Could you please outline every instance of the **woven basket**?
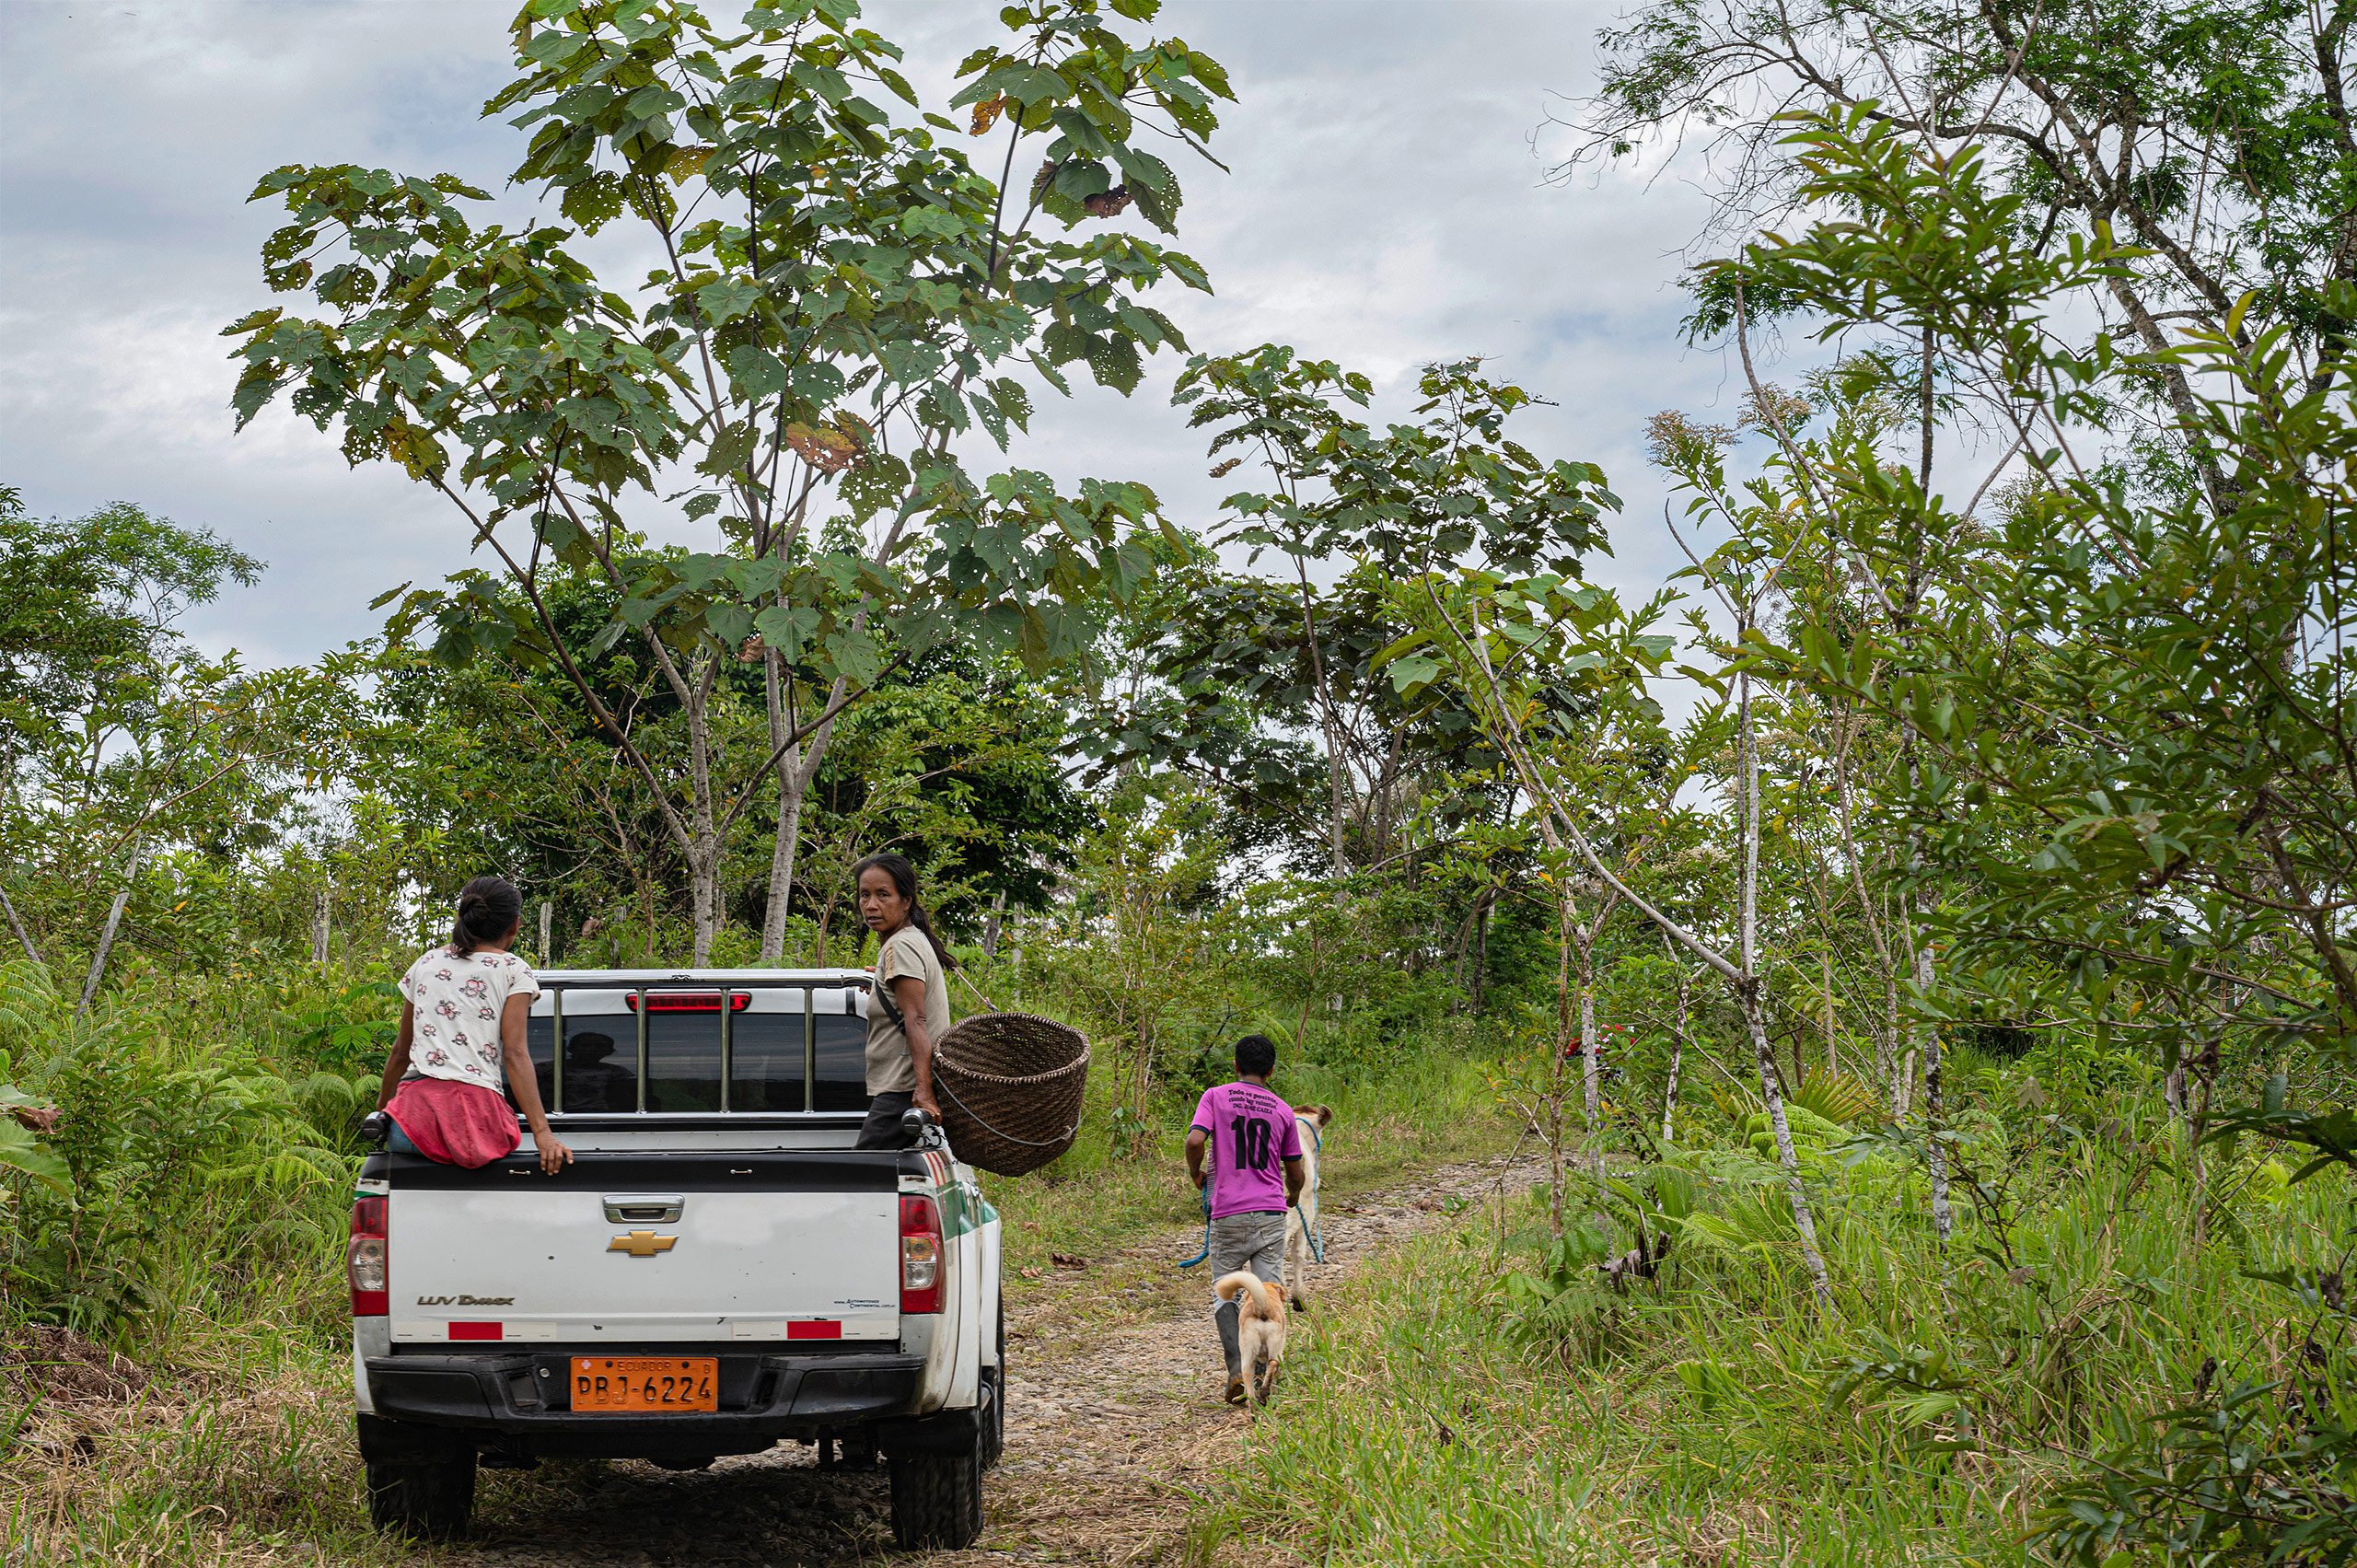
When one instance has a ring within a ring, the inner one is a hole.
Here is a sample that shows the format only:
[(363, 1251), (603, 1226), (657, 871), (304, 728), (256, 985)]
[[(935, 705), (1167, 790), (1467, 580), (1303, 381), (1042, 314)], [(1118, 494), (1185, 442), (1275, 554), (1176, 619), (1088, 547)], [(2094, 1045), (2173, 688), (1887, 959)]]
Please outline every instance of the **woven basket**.
[(972, 1016), (952, 1026), (935, 1045), (932, 1072), (948, 1140), (959, 1160), (1006, 1177), (1022, 1175), (1051, 1162), (1072, 1146), (1078, 1131), (1090, 1052), (1086, 1038), (1066, 1025), (1027, 1014), (996, 1012)]

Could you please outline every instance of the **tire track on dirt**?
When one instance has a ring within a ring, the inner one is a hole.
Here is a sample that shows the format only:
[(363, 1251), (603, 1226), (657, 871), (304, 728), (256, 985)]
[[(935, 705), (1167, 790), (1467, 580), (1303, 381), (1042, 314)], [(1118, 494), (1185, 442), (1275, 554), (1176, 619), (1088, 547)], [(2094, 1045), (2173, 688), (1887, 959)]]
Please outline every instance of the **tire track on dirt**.
[[(1236, 1456), (1252, 1418), (1220, 1402), (1220, 1360), (1208, 1314), (1208, 1271), (1176, 1272), (1175, 1260), (1194, 1251), (1200, 1233), (1168, 1231), (1009, 1298), (1006, 1453), (986, 1485), (986, 1531), (975, 1549), (895, 1558), (941, 1568), (1014, 1563), (1144, 1563), (1175, 1557), (1182, 1541), (1189, 1493)], [(471, 1568), (586, 1568), (590, 1565), (831, 1564), (867, 1562), (889, 1554), (888, 1488), (882, 1468), (819, 1468), (809, 1449), (792, 1445), (682, 1475), (633, 1460), (517, 1480), (485, 1473), (473, 1541), (433, 1554), (437, 1562)], [(1543, 1173), (1541, 1162), (1500, 1157), (1439, 1167), (1401, 1188), (1329, 1200), (1323, 1224), (1329, 1261), (1308, 1272), (1309, 1309), (1296, 1328), (1314, 1337), (1318, 1295), (1354, 1271), (1379, 1262), (1392, 1244)]]

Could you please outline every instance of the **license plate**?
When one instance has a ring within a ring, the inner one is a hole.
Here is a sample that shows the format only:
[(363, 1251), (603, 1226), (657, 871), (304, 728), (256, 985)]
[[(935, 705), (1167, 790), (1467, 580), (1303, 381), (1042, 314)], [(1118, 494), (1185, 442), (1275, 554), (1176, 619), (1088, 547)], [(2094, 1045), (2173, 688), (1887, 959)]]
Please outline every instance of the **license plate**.
[(675, 1411), (715, 1411), (716, 1408), (716, 1357), (583, 1357), (573, 1358), (572, 1410), (586, 1413), (638, 1413)]

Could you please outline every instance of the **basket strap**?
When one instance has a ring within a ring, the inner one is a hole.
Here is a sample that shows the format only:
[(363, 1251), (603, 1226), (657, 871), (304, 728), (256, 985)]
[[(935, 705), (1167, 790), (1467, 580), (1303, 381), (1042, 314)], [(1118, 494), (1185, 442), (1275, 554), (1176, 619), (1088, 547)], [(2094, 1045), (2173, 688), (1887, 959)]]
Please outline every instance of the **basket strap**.
[(962, 966), (950, 972), (957, 974), (961, 982), (975, 998), (981, 1002), (987, 1012), (994, 1014), (1001, 1012), (964, 972)]
[(1024, 1139), (997, 1129), (963, 1102), (946, 1083), (936, 1079), (935, 1086), (987, 1132), (1004, 1141), (1027, 1147), (1048, 1148), (1068, 1145), (1079, 1129), (1080, 1121), (1077, 1117), (1069, 1130), (1059, 1138), (1039, 1141)]

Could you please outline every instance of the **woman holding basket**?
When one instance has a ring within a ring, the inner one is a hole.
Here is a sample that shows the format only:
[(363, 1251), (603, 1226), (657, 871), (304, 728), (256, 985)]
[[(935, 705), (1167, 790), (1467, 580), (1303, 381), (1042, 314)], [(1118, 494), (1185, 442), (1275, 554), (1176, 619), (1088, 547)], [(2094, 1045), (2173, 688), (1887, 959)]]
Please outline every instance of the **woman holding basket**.
[(857, 904), (863, 921), (880, 941), (874, 976), (874, 1005), (868, 1013), (865, 1083), (872, 1101), (855, 1146), (862, 1149), (893, 1150), (910, 1147), (913, 1141), (901, 1128), (901, 1117), (913, 1105), (938, 1123), (942, 1113), (933, 1087), (933, 1046), (951, 1024), (946, 976), (956, 962), (934, 931), (929, 916), (919, 901), (916, 871), (907, 857), (889, 852), (866, 857), (854, 869)]

